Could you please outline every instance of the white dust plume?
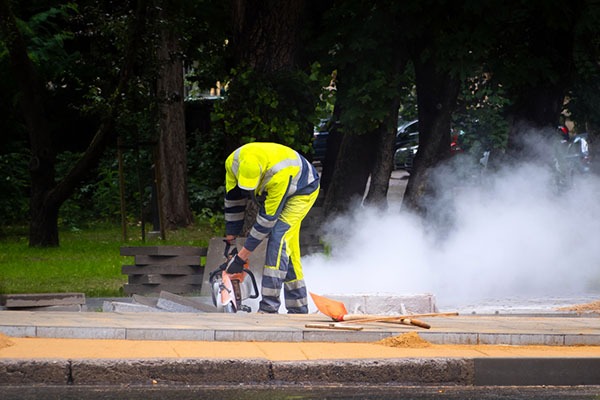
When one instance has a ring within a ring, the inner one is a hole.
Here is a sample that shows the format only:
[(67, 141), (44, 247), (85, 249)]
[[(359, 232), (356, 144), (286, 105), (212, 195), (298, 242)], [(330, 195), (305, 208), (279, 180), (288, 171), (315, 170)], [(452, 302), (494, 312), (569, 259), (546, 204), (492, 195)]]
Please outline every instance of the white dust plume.
[(439, 192), (444, 194), (435, 206), (448, 223), (442, 231), (434, 231), (419, 218), (395, 207), (383, 212), (363, 207), (326, 225), (325, 241), (330, 248), (329, 254), (304, 256), (303, 262), (308, 290), (318, 294), (433, 294), (439, 304), (458, 304), (482, 299), (545, 296), (564, 296), (587, 293), (600, 293), (600, 179), (591, 175), (578, 178), (570, 189), (558, 193), (554, 184), (553, 170), (543, 163), (528, 163), (517, 165), (507, 165), (494, 174), (487, 174), (484, 181), (476, 184), (464, 184), (455, 180), (457, 172), (455, 168), (436, 171), (440, 182), (451, 183), (440, 185)]

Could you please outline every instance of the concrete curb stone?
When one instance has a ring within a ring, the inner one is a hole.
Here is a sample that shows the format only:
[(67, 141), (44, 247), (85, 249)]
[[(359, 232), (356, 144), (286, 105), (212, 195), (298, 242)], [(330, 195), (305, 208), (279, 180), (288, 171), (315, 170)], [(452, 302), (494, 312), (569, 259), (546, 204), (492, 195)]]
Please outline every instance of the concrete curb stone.
[(67, 360), (2, 360), (0, 363), (0, 386), (40, 384), (55, 385), (63, 385), (68, 384), (69, 380), (70, 362)]
[(105, 386), (128, 385), (180, 384), (187, 385), (299, 385), (354, 384), (436, 386), (519, 386), (550, 385), (555, 386), (600, 385), (600, 358), (581, 358), (577, 359), (559, 358), (408, 358), (407, 359), (367, 360), (272, 361), (262, 359), (242, 360), (181, 359), (175, 360), (153, 359), (125, 360), (18, 360), (12, 359), (0, 360), (0, 386), (37, 385), (101, 385)]
[(27, 361), (19, 360), (0, 360), (0, 386), (32, 384), (64, 385), (130, 385), (175, 384), (198, 385), (235, 384), (322, 384), (326, 383), (369, 384), (472, 385), (474, 381), (473, 361), (468, 359), (421, 359), (324, 361), (299, 361), (272, 362), (265, 360), (219, 360), (197, 359), (165, 360), (159, 359), (137, 360), (66, 360), (62, 361), (44, 360)]

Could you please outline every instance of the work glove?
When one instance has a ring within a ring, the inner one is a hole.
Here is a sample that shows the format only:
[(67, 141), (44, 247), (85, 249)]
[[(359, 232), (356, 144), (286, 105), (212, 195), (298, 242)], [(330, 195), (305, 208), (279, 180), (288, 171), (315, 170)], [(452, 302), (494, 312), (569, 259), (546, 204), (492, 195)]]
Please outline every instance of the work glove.
[(240, 273), (243, 272), (246, 261), (245, 261), (239, 257), (236, 253), (227, 263), (226, 272), (230, 274)]

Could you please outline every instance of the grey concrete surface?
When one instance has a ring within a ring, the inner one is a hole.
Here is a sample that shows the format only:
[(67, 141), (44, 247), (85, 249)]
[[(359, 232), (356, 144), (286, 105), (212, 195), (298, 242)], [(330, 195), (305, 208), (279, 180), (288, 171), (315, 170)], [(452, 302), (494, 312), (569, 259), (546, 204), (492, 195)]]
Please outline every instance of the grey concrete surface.
[[(78, 359), (70, 360), (26, 359), (0, 359), (0, 386), (31, 384), (60, 385), (151, 385), (157, 382), (164, 384), (209, 385), (232, 383), (241, 384), (351, 384), (464, 385), (500, 386), (521, 385), (600, 385), (600, 357), (578, 358), (527, 357), (505, 358), (484, 357), (448, 358), (411, 357), (399, 359), (369, 359), (288, 361), (217, 359)], [(548, 316), (467, 315), (421, 318), (433, 326), (429, 330), (386, 323), (362, 323), (363, 331), (349, 331), (305, 328), (306, 323), (326, 323), (329, 319), (321, 314), (289, 315), (189, 313), (153, 312), (149, 313), (0, 311), (0, 333), (14, 337), (158, 340), (312, 342), (370, 342), (416, 330), (423, 339), (436, 344), (496, 344), (513, 345), (542, 344), (554, 346), (575, 345), (600, 345), (600, 319), (596, 316), (579, 316), (567, 313)]]
[[(14, 337), (162, 340), (259, 341), (297, 342), (308, 341), (335, 342), (370, 342), (414, 330), (415, 328), (397, 324), (379, 322), (359, 324), (363, 329), (358, 331), (306, 328), (307, 324), (332, 322), (329, 318), (319, 313), (302, 315), (242, 313), (234, 314), (202, 313), (136, 312), (130, 313), (74, 312), (0, 311), (0, 333)], [(439, 316), (419, 318), (431, 325), (431, 329), (419, 329), (419, 336), (433, 344), (568, 345), (600, 345), (600, 320), (596, 315), (588, 317), (565, 313), (551, 316), (539, 316), (463, 315), (444, 317)]]

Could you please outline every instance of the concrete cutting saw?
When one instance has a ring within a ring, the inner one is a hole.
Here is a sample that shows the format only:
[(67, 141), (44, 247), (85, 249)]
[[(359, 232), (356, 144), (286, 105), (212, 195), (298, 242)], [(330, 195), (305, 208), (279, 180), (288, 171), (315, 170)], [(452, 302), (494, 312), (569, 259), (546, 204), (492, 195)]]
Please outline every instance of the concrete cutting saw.
[[(243, 272), (231, 274), (226, 272), (227, 262), (221, 265), (209, 275), (209, 281), (212, 291), (212, 300), (218, 312), (231, 313), (235, 313), (239, 311), (252, 312), (251, 307), (242, 303), (248, 298), (253, 299), (258, 298), (259, 294), (255, 277), (246, 262)], [(229, 253), (229, 245), (227, 245), (224, 254), (228, 260), (237, 254), (237, 249), (233, 248), (233, 252)]]

